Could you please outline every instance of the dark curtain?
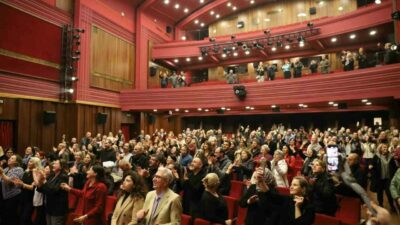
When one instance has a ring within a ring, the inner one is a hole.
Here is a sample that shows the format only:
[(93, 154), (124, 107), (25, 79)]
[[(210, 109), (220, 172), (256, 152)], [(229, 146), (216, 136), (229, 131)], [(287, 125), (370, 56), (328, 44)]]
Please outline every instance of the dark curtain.
[(1, 145), (4, 149), (8, 148), (13, 147), (13, 123), (10, 121), (0, 121), (0, 147)]

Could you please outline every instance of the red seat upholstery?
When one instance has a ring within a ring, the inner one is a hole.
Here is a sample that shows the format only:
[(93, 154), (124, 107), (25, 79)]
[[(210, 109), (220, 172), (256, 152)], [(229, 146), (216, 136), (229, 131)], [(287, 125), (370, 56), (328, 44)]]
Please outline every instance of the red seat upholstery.
[(236, 225), (244, 225), (245, 223), (245, 221), (247, 213), (247, 208), (238, 207), (238, 213)]
[(360, 199), (350, 197), (346, 197), (338, 195), (337, 194), (337, 199), (339, 204), (339, 208), (336, 213), (336, 218), (340, 220), (342, 225), (349, 225), (358, 224), (360, 220), (361, 216), (361, 203)]
[(109, 215), (113, 212), (117, 201), (117, 197), (113, 196), (107, 196), (106, 199), (106, 201), (103, 213), (103, 221), (107, 222), (106, 223), (106, 224), (110, 224), (108, 219)]
[(238, 199), (227, 196), (224, 196), (225, 200), (227, 204), (228, 210), (228, 219), (234, 219), (232, 218), (236, 217), (237, 213), (238, 203)]
[(181, 225), (189, 225), (191, 220), (191, 216), (190, 215), (182, 214), (181, 217)]
[(313, 224), (314, 225), (340, 225), (340, 221), (337, 218), (317, 213), (315, 216), (315, 220)]
[(286, 195), (290, 195), (290, 191), (289, 188), (281, 187), (276, 187), (277, 191), (281, 194)]
[(231, 186), (230, 190), (229, 197), (232, 197), (238, 199), (242, 196), (244, 184), (242, 181), (238, 181), (232, 180), (231, 182)]
[(194, 225), (210, 225), (212, 224), (208, 221), (200, 218), (196, 218), (194, 221)]

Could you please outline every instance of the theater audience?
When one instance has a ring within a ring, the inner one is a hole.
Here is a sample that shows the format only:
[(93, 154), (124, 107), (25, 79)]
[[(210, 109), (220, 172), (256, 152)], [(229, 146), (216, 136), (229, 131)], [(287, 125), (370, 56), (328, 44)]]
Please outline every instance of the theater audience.
[(234, 164), (234, 170), (237, 174), (238, 175), (238, 179), (241, 180), (249, 179), (251, 176), (254, 169), (254, 163), (250, 151), (246, 150), (242, 150), (240, 153), (240, 159), (237, 159)]
[(324, 55), (322, 59), (319, 64), (320, 70), (322, 74), (328, 74), (330, 71), (330, 63), (328, 57), (328, 55)]
[(312, 166), (313, 162), (317, 157), (317, 152), (311, 149), (307, 149), (306, 153), (306, 157), (303, 163), (301, 171), (301, 174), (306, 177), (311, 177), (312, 173)]
[(289, 187), (289, 184), (287, 176), (288, 170), (288, 166), (284, 158), (284, 153), (280, 150), (276, 150), (274, 154), (273, 159), (271, 162), (271, 170), (273, 174), (276, 181), (278, 187)]

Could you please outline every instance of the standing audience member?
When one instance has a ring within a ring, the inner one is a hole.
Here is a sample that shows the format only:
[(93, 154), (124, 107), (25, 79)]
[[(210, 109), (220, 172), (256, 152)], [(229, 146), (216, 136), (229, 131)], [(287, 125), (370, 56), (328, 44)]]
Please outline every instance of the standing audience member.
[(367, 60), (367, 56), (365, 55), (364, 50), (363, 48), (359, 48), (357, 58), (358, 62), (358, 66), (360, 70), (361, 69), (367, 68), (368, 64)]
[(178, 86), (178, 76), (176, 72), (177, 71), (173, 71), (172, 75), (169, 77), (169, 79), (171, 83), (173, 88), (177, 88)]
[(238, 83), (238, 78), (236, 73), (234, 73), (234, 72), (231, 68), (227, 74), (225, 74), (226, 81), (227, 79), (227, 84), (233, 84)]
[(281, 68), (284, 74), (284, 78), (286, 79), (290, 79), (291, 77), (291, 71), (290, 73), (291, 67), (291, 62), (290, 64), (289, 60), (285, 60), (284, 64), (282, 66), (282, 68)]
[(267, 67), (267, 72), (268, 80), (275, 80), (276, 67), (275, 65), (271, 63), (272, 64), (267, 64), (266, 69)]
[(274, 176), (278, 187), (289, 187), (289, 184), (287, 176), (288, 170), (288, 166), (284, 158), (284, 153), (280, 150), (276, 150), (274, 154), (273, 159), (271, 162), (271, 170)]
[(394, 204), (396, 204), (398, 210), (398, 214), (399, 214), (400, 206), (400, 148), (397, 148), (393, 153), (393, 157), (396, 161), (397, 167), (398, 167), (396, 172), (391, 181), (390, 189), (391, 195), (394, 201)]
[(298, 78), (302, 77), (302, 70), (304, 66), (300, 60), (298, 58), (295, 62), (293, 70), (293, 76), (294, 78)]
[(322, 59), (319, 64), (320, 70), (322, 74), (328, 74), (330, 71), (330, 63), (328, 57), (328, 55), (324, 55)]
[(258, 66), (256, 70), (256, 76), (257, 82), (264, 82), (265, 79), (264, 78), (265, 71), (263, 70), (265, 70), (263, 62), (259, 62)]
[(166, 72), (162, 72), (164, 73), (161, 73), (159, 77), (160, 79), (160, 84), (161, 88), (167, 88), (168, 84), (168, 78)]
[(342, 63), (344, 67), (344, 71), (349, 71), (354, 70), (354, 60), (353, 55), (350, 51), (349, 52), (348, 51), (344, 57), (343, 59), (342, 57)]
[(310, 73), (312, 74), (317, 73), (318, 68), (318, 64), (316, 60), (311, 60), (309, 67)]

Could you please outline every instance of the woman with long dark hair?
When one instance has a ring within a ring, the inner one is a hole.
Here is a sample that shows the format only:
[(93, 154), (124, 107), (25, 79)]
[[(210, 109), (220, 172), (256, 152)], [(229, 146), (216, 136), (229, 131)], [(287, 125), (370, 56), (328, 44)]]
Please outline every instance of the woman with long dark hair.
[(121, 192), (119, 194), (117, 203), (112, 216), (111, 225), (121, 225), (125, 224), (130, 225), (134, 225), (138, 223), (136, 216), (136, 213), (141, 209), (142, 209), (147, 191), (147, 188), (143, 179), (137, 172), (130, 171), (125, 174), (124, 180), (120, 187)]
[(79, 216), (73, 220), (74, 222), (81, 223), (87, 225), (99, 225), (103, 224), (102, 215), (104, 207), (107, 194), (107, 188), (104, 182), (104, 168), (99, 165), (93, 165), (87, 172), (87, 180), (82, 190), (71, 188), (67, 183), (62, 183), (60, 187), (64, 190), (73, 194), (79, 197), (80, 201), (84, 202), (81, 212), (77, 212)]

